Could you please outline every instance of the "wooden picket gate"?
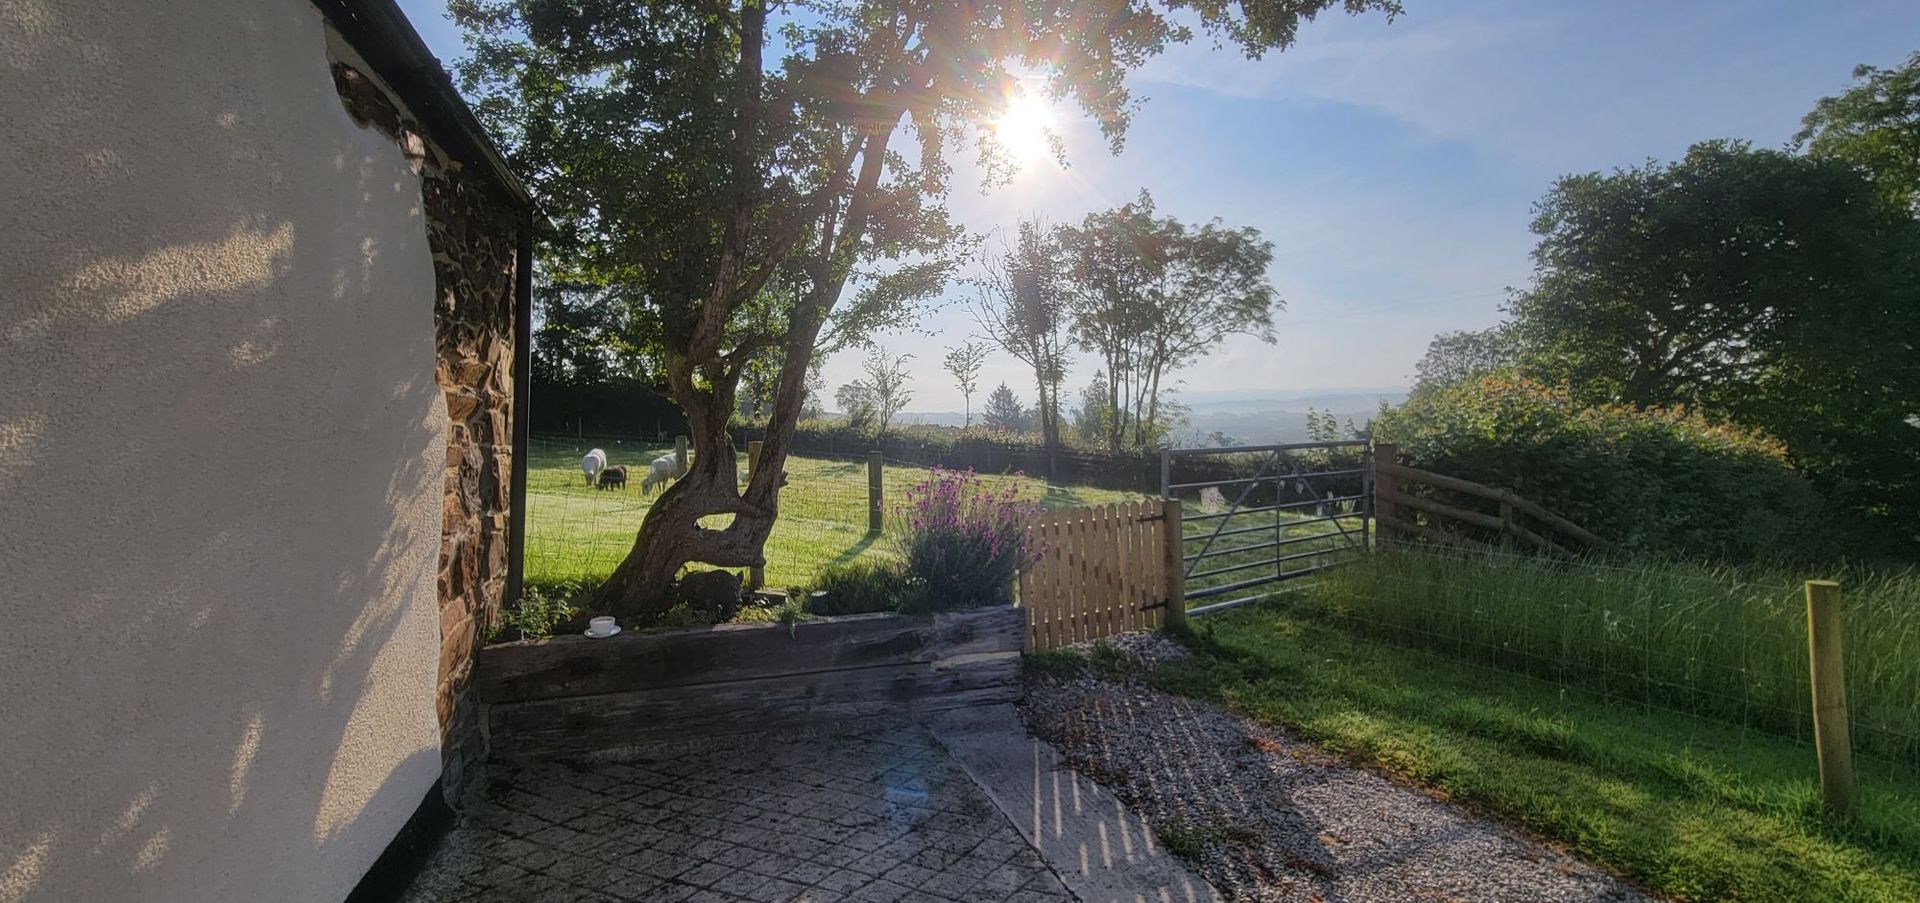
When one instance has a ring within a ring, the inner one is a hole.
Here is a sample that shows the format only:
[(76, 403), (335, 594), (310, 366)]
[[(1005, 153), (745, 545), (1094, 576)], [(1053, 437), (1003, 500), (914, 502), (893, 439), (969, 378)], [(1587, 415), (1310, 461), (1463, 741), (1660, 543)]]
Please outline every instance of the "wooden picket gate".
[(1171, 613), (1176, 619), (1184, 615), (1179, 543), (1168, 543), (1169, 523), (1178, 537), (1179, 503), (1157, 500), (1047, 511), (1028, 529), (1038, 545), (1037, 560), (1021, 574), (1018, 586), (1021, 605), (1027, 610), (1027, 650), (1043, 651), (1119, 633), (1160, 627)]

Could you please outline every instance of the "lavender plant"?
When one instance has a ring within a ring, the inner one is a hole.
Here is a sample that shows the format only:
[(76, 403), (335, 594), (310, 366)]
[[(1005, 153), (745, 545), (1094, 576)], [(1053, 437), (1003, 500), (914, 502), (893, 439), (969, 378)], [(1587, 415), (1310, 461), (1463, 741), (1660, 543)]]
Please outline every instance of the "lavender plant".
[(958, 471), (935, 468), (926, 480), (907, 489), (903, 514), (908, 528), (903, 538), (901, 556), (914, 583), (914, 598), (908, 602), (910, 608), (938, 611), (1010, 603), (1013, 585), (1021, 569), (1032, 562), (1038, 550), (1027, 528), (1039, 513), (1039, 503), (1018, 498), (1019, 485), (1010, 483), (1002, 490), (991, 489), (972, 470)]

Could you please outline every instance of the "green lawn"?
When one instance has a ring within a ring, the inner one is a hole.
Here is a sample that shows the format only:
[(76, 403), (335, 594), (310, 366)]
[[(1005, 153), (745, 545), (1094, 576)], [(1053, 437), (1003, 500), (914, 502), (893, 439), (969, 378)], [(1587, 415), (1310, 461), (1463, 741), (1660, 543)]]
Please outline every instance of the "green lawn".
[[(671, 445), (600, 442), (613, 464), (627, 464), (632, 481), (626, 490), (596, 490), (586, 485), (578, 463), (589, 447), (569, 441), (535, 440), (529, 454), (526, 574), (529, 585), (540, 586), (569, 581), (604, 579), (627, 554), (653, 496), (643, 498), (639, 485), (649, 460), (672, 451)], [(893, 507), (904, 502), (906, 487), (925, 479), (930, 468), (889, 463), (882, 472), (890, 533), (875, 536), (868, 532), (867, 463), (797, 456), (787, 461), (788, 484), (780, 497), (780, 515), (767, 544), (767, 584), (774, 587), (804, 586), (825, 566), (864, 555), (892, 556), (891, 527), (899, 522)], [(1137, 494), (1086, 487), (1049, 486), (1039, 479), (998, 475), (985, 478), (995, 489), (1011, 481), (1022, 485), (1022, 495), (1054, 508), (1115, 503), (1139, 498)], [(740, 454), (739, 474), (746, 479), (745, 453)]]
[(1454, 657), (1436, 648), (1412, 648), (1350, 631), (1316, 612), (1310, 587), (1251, 606), (1194, 620), (1188, 642), (1202, 653), (1188, 662), (1162, 667), (1151, 679), (1164, 689), (1217, 700), (1258, 719), (1282, 724), (1338, 753), (1403, 776), (1572, 848), (1662, 893), (1680, 898), (1764, 901), (1900, 901), (1920, 899), (1920, 780), (1912, 769), (1862, 762), (1859, 811), (1852, 823), (1838, 824), (1819, 815), (1812, 748), (1803, 743), (1645, 705), (1626, 704)]

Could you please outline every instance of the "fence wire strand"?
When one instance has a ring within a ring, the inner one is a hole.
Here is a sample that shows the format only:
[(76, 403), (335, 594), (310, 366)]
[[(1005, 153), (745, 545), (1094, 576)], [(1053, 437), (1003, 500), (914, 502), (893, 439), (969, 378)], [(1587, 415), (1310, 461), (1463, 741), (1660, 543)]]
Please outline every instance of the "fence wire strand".
[[(1388, 539), (1373, 560), (1325, 579), (1297, 598), (1303, 612), (1380, 641), (1614, 703), (1810, 744), (1812, 711), (1802, 583), (1787, 578), (1763, 579), (1728, 569), (1555, 560), (1495, 551), (1473, 551)], [(1843, 580), (1847, 601), (1846, 636), (1849, 704), (1856, 757), (1903, 769), (1920, 765), (1920, 582), (1910, 574)]]
[[(530, 587), (593, 583), (606, 578), (633, 548), (642, 521), (660, 491), (644, 492), (642, 486), (650, 461), (673, 454), (672, 440), (539, 437), (529, 443), (528, 513), (525, 568)], [(807, 588), (827, 569), (857, 561), (895, 558), (907, 488), (927, 479), (936, 463), (881, 459), (881, 531), (871, 530), (868, 455), (800, 452), (789, 455), (783, 467), (787, 479), (778, 496), (778, 517), (765, 545), (765, 585), (772, 589)], [(1141, 493), (1049, 481), (1041, 476), (1013, 472), (982, 475), (987, 485), (997, 489), (1010, 482), (1019, 485), (1019, 497), (1053, 508), (1116, 503), (1146, 497)], [(626, 465), (630, 476), (624, 489), (599, 489), (587, 483), (580, 461), (593, 447), (605, 451), (610, 465)], [(736, 473), (743, 488), (748, 477), (747, 451), (737, 451)], [(720, 515), (702, 523), (721, 528), (729, 516)]]

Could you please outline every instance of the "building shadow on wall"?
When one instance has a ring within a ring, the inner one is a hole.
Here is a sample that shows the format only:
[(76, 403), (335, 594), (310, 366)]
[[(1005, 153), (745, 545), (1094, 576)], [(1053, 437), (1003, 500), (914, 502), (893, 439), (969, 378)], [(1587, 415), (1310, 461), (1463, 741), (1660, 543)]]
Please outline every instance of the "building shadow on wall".
[[(0, 828), (0, 900), (336, 899), (347, 892), (440, 772), (433, 696), (440, 648), (436, 593), (447, 419), (435, 372), (433, 277), (417, 181), (389, 139), (354, 125), (334, 94), (317, 13), (303, 3), (222, 2), (188, 17), (159, 4), (96, 10), (58, 3), (4, 61), (21, 79), (0, 103), (20, 159), (34, 160), (12, 216), (24, 220), (7, 265), (13, 316), (0, 326), (0, 560), (12, 648), (0, 661), (0, 722), (6, 725)], [(180, 66), (183, 52), (217, 46), (218, 58)]]

